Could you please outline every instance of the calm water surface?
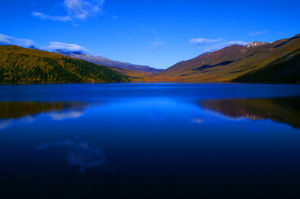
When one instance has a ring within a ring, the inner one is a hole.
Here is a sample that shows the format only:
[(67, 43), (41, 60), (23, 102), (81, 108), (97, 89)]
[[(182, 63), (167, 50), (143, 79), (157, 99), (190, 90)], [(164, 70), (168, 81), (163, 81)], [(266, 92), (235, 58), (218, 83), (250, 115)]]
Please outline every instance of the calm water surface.
[(4, 85), (0, 87), (0, 198), (168, 198), (278, 198), (300, 198), (300, 85), (185, 84), (66, 84), (62, 85)]

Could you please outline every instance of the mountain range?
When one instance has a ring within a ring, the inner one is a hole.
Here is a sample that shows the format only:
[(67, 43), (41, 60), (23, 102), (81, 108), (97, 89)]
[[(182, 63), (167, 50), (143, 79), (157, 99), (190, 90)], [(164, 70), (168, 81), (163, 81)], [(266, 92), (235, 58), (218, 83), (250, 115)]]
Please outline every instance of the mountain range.
[(138, 65), (124, 62), (116, 61), (100, 56), (93, 56), (82, 52), (57, 50), (52, 52), (55, 53), (56, 53), (79, 59), (87, 61), (92, 63), (101, 65), (109, 67), (117, 68), (126, 70), (130, 70), (143, 72), (147, 72), (156, 73), (161, 71), (160, 69), (156, 69), (148, 66)]
[(183, 82), (250, 82), (273, 83), (300, 83), (300, 34), (288, 39), (279, 40), (272, 43), (259, 43), (250, 46), (236, 45), (229, 46), (217, 51), (205, 53), (197, 57), (190, 60), (180, 62), (160, 73), (161, 79), (165, 79)]
[(15, 46), (0, 46), (0, 82), (16, 82), (20, 83), (27, 82), (116, 82), (139, 81), (149, 82), (160, 81), (185, 82), (236, 82), (259, 83), (300, 83), (300, 34), (293, 37), (276, 41), (271, 43), (261, 42), (253, 42), (247, 45), (232, 45), (216, 51), (202, 54), (195, 58), (177, 63), (165, 70), (161, 70), (150, 67), (115, 61), (99, 56), (94, 56), (80, 52), (71, 52), (60, 50), (56, 50), (53, 52), (43, 51), (34, 47), (26, 48)]

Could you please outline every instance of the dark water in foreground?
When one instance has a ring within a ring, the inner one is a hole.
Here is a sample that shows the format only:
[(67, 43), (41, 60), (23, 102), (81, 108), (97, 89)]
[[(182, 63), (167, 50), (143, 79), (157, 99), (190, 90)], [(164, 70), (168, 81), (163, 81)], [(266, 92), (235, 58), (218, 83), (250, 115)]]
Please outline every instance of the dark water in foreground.
[(300, 198), (300, 85), (252, 85), (230, 84), (110, 84), (70, 85), (44, 85), (0, 86), (0, 198), (168, 198), (252, 198)]

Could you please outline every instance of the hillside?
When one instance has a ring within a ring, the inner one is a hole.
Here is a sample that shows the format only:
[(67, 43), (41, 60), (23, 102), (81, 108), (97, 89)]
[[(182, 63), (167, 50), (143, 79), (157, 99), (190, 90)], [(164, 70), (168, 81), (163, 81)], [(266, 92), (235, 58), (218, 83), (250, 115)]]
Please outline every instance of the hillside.
[(156, 69), (148, 66), (138, 65), (124, 62), (116, 61), (100, 56), (94, 56), (80, 52), (75, 52), (59, 50), (57, 50), (53, 52), (59, 54), (60, 54), (79, 59), (87, 61), (93, 63), (103, 65), (109, 67), (115, 68), (126, 71), (133, 71), (145, 73), (153, 73), (151, 74), (157, 73), (161, 71), (160, 69)]
[(0, 46), (0, 82), (5, 83), (58, 83), (81, 82), (124, 82), (129, 81), (127, 77), (106, 67), (87, 62), (87, 61), (80, 60), (57, 54), (39, 50), (23, 48), (16, 46)]
[(148, 66), (138, 65), (124, 62), (116, 61), (105, 58), (101, 56), (94, 56), (80, 52), (75, 52), (59, 50), (57, 50), (53, 52), (55, 53), (65, 55), (70, 57), (79, 59), (87, 61), (92, 63), (97, 64), (103, 65), (109, 67), (113, 70), (124, 75), (129, 77), (130, 81), (145, 81), (155, 75), (162, 71), (163, 70), (153, 68)]
[(228, 82), (232, 81), (241, 82), (287, 82), (292, 83), (299, 82), (299, 75), (300, 71), (299, 62), (300, 35), (297, 35), (291, 38), (277, 41), (270, 43), (263, 43), (263, 45), (250, 46), (234, 45), (230, 46), (214, 52), (203, 54), (193, 59), (181, 62), (176, 64), (165, 71), (161, 72), (160, 75), (167, 79), (171, 79), (175, 81), (190, 82)]
[(255, 82), (266, 83), (270, 82), (283, 83), (300, 83), (300, 49), (298, 49), (298, 50), (278, 59), (274, 61), (262, 68), (252, 72), (250, 72), (235, 79), (232, 81), (239, 82)]

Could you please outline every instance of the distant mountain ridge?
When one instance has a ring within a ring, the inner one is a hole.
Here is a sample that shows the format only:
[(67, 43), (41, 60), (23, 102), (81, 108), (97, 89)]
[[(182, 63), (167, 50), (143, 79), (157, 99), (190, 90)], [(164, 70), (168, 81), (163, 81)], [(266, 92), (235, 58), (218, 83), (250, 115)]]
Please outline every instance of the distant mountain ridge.
[(160, 73), (162, 79), (184, 82), (229, 82), (233, 81), (238, 82), (250, 82), (273, 83), (300, 83), (300, 61), (299, 57), (300, 45), (300, 35), (297, 35), (291, 38), (279, 40), (272, 43), (260, 42), (253, 42), (246, 46), (240, 45), (232, 45), (216, 51), (203, 54), (195, 58), (180, 62)]
[(99, 64), (104, 66), (122, 69), (125, 70), (129, 70), (142, 72), (153, 73), (157, 73), (161, 71), (160, 69), (156, 69), (148, 66), (138, 65), (124, 62), (116, 61), (100, 56), (94, 56), (80, 52), (75, 52), (59, 50), (56, 50), (52, 52), (55, 53), (60, 54), (75, 58), (87, 61), (95, 64)]

